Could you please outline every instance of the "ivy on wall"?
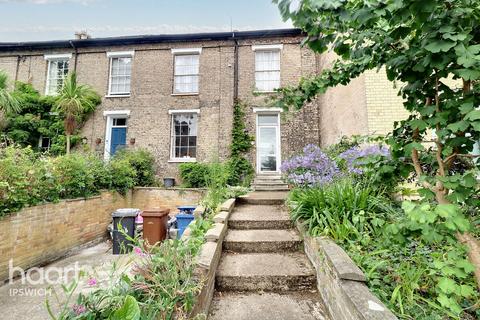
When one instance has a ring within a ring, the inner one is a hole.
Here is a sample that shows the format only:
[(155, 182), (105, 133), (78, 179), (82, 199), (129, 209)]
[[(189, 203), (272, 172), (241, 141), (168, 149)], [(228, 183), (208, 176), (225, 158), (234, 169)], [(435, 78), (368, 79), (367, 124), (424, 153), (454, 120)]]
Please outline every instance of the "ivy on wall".
[(229, 185), (249, 185), (252, 179), (254, 171), (252, 166), (246, 157), (246, 156), (252, 147), (252, 143), (255, 138), (248, 133), (245, 122), (245, 106), (241, 101), (237, 101), (234, 105), (233, 115), (232, 136), (232, 142), (230, 148), (230, 157), (229, 161), (230, 171), (230, 176), (228, 182)]

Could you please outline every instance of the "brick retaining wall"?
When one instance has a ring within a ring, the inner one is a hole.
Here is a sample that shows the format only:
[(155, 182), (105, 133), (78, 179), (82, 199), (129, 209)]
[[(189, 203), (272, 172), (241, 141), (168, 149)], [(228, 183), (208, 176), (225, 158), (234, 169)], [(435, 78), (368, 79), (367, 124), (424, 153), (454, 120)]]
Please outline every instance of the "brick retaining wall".
[(86, 199), (63, 200), (58, 203), (52, 203), (25, 208), (0, 220), (0, 283), (9, 279), (9, 261), (13, 258), (13, 266), (27, 269), (36, 266), (41, 266), (70, 254), (72, 250), (99, 241), (105, 237), (108, 224), (111, 222), (111, 213), (121, 207), (133, 207), (143, 209), (158, 207), (168, 207), (175, 213), (177, 205), (197, 205), (205, 192), (200, 189), (173, 189), (151, 188), (135, 188), (126, 198), (115, 192), (103, 192), (99, 195)]

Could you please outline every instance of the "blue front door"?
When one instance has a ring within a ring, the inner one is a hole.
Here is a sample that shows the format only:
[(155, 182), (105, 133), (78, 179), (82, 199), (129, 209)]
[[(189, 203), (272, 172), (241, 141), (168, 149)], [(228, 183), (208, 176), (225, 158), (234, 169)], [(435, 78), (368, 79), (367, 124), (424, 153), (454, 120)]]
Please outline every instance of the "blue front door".
[(121, 127), (117, 128), (113, 127), (115, 128), (112, 128), (111, 141), (110, 153), (112, 157), (114, 155), (116, 151), (120, 149), (126, 145), (126, 129), (125, 127)]

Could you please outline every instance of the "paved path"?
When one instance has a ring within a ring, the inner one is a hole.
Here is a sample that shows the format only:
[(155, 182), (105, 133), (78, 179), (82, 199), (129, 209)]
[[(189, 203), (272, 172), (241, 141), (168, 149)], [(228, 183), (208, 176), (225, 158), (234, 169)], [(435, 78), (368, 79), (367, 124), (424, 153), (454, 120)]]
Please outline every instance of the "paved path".
[(252, 319), (273, 320), (328, 320), (316, 289), (316, 278), (314, 270), (305, 254), (301, 251), (302, 241), (294, 227), (283, 205), (286, 192), (276, 192), (258, 191), (240, 199), (241, 204), (236, 207), (228, 223), (229, 229), (223, 244), (224, 250), (216, 276), (216, 291), (209, 316), (209, 320), (248, 320)]
[[(45, 320), (50, 318), (46, 309), (45, 302), (47, 298), (52, 302), (54, 310), (58, 308), (53, 294), (47, 294), (46, 289), (53, 285), (40, 281), (40, 272), (34, 272), (31, 277), (34, 281), (38, 281), (38, 284), (22, 284), (21, 279), (17, 279), (12, 283), (8, 283), (0, 287), (0, 320)], [(110, 270), (110, 266), (113, 261), (117, 261), (120, 266), (127, 263), (128, 256), (112, 256), (110, 246), (106, 243), (102, 243), (95, 246), (82, 250), (76, 254), (51, 264), (41, 269), (45, 274), (49, 273), (49, 279), (56, 282), (59, 278), (59, 272), (70, 270), (67, 284), (73, 277), (76, 262), (82, 269), (92, 273), (94, 277), (99, 279), (98, 285), (102, 285), (101, 279), (106, 278), (105, 271)], [(85, 292), (93, 289), (87, 283), (88, 278), (80, 281), (79, 290)], [(59, 283), (52, 286), (58, 294), (63, 297)]]

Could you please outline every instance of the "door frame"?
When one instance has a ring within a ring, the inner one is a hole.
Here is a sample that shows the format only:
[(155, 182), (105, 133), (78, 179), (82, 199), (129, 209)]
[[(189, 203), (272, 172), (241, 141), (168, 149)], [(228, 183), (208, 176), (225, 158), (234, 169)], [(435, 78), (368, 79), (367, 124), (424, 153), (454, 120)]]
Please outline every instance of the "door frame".
[(113, 124), (113, 119), (122, 118), (127, 119), (126, 126), (114, 126), (117, 127), (124, 127), (128, 129), (128, 119), (130, 114), (130, 110), (114, 110), (112, 111), (104, 111), (103, 115), (106, 119), (106, 128), (104, 146), (104, 160), (107, 161), (109, 160), (111, 156), (110, 152), (111, 148), (111, 139)]
[[(281, 159), (281, 127), (280, 114), (283, 110), (279, 108), (253, 108), (255, 115), (256, 135), (255, 139), (256, 145), (256, 173), (259, 174), (280, 173)], [(261, 166), (259, 154), (259, 140), (260, 136), (259, 132), (260, 127), (258, 121), (259, 115), (272, 115), (277, 116), (277, 125), (261, 125), (261, 127), (269, 127), (276, 128), (276, 171), (261, 171)]]

